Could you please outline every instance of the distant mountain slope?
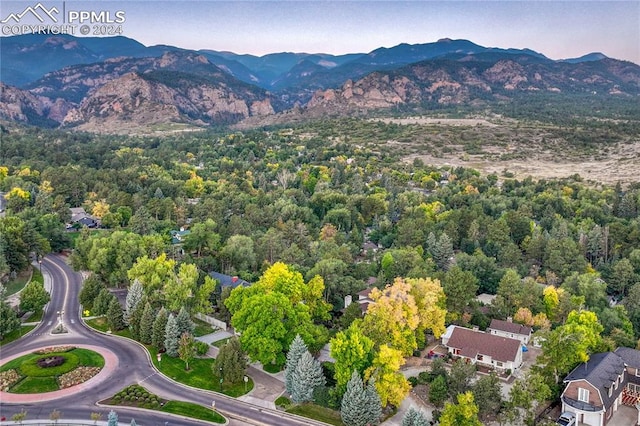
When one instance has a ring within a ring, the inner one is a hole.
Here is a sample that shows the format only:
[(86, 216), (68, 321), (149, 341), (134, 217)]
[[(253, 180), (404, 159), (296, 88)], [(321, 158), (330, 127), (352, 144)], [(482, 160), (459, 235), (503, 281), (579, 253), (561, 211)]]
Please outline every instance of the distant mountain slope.
[(627, 62), (610, 59), (573, 64), (551, 61), (532, 56), (501, 53), (484, 53), (476, 55), (469, 55), (454, 59), (435, 59), (412, 64), (396, 70), (373, 72), (358, 80), (349, 80), (339, 88), (317, 91), (306, 105), (306, 111), (323, 114), (330, 111), (340, 113), (412, 105), (470, 104), (511, 98), (518, 94), (544, 91), (569, 94), (587, 94), (604, 93), (614, 95), (629, 95), (638, 96), (640, 92), (640, 66)]

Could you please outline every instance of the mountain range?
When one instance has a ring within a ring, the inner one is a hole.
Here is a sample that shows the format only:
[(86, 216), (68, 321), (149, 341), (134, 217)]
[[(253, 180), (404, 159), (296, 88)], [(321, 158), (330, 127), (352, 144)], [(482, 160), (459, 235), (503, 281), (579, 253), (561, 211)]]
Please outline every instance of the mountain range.
[(127, 37), (94, 38), (88, 37), (29, 35), (0, 38), (0, 117), (45, 126), (64, 126), (93, 131), (114, 131), (125, 128), (170, 122), (203, 125), (233, 123), (250, 118), (257, 122), (264, 117), (287, 111), (305, 115), (346, 114), (358, 111), (415, 105), (427, 108), (438, 105), (487, 103), (514, 98), (518, 94), (551, 92), (570, 95), (601, 94), (620, 96), (638, 96), (640, 92), (640, 66), (610, 58), (598, 52), (557, 62), (529, 49), (508, 49), (483, 47), (467, 40), (442, 39), (435, 42), (376, 49), (366, 54), (358, 53), (342, 55), (296, 53), (275, 53), (261, 57), (209, 50), (193, 51), (171, 46), (146, 46)]

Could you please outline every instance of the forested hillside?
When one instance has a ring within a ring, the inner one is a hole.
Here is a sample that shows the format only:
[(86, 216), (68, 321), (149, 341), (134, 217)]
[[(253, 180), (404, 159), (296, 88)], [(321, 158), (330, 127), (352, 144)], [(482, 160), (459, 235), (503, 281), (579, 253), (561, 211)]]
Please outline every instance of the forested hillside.
[[(196, 132), (156, 138), (102, 136), (41, 130), (10, 125), (3, 127), (0, 164), (0, 191), (6, 193), (8, 216), (0, 219), (0, 276), (25, 267), (31, 251), (41, 254), (69, 247), (72, 235), (76, 240), (72, 261), (77, 268), (89, 270), (106, 286), (127, 287), (133, 277), (145, 276), (143, 262), (160, 258), (159, 267), (171, 261), (197, 266), (200, 275), (192, 290), (206, 284), (205, 273), (217, 271), (242, 278), (275, 292), (280, 284), (271, 274), (289, 274), (298, 285), (321, 289), (322, 295), (292, 292), (309, 306), (308, 326), (305, 342), (315, 350), (328, 341), (328, 329), (346, 331), (340, 338), (363, 332), (373, 342), (376, 353), (365, 367), (384, 367), (386, 349), (409, 355), (424, 343), (424, 332), (442, 333), (440, 319), (421, 318), (410, 339), (383, 344), (375, 339), (385, 316), (378, 309), (355, 329), (348, 326), (358, 315), (341, 315), (345, 296), (354, 294), (370, 285), (387, 290), (378, 295), (381, 306), (396, 293), (410, 292), (418, 305), (433, 296), (449, 323), (486, 327), (491, 318), (513, 318), (543, 331), (562, 327), (579, 312), (594, 312), (603, 329), (594, 347), (567, 349), (567, 353), (636, 345), (640, 332), (640, 184), (605, 186), (578, 177), (550, 180), (512, 177), (511, 173), (483, 174), (470, 168), (428, 165), (419, 158), (408, 162), (397, 144), (379, 143), (382, 132), (403, 132), (398, 125), (356, 119), (338, 122), (328, 120), (291, 127), (239, 132), (218, 131)], [(68, 232), (63, 227), (70, 219), (70, 207), (81, 207), (101, 220), (103, 230)], [(255, 294), (246, 290), (232, 294), (226, 306), (213, 296), (216, 313), (243, 327), (241, 299)], [(539, 372), (551, 387), (572, 361), (543, 356)], [(279, 353), (248, 353), (252, 359), (281, 362), (294, 334), (289, 330)], [(182, 228), (191, 230), (179, 251), (170, 241), (170, 231)], [(407, 389), (397, 384), (379, 390), (385, 405), (399, 402), (389, 396)], [(482, 309), (475, 297), (479, 292), (499, 295), (489, 309)], [(198, 295), (189, 302), (194, 310), (210, 311), (206, 297)], [(336, 366), (337, 387), (345, 386), (351, 374), (346, 375)], [(162, 302), (180, 306), (180, 296), (166, 294)], [(439, 280), (446, 298), (438, 295)]]

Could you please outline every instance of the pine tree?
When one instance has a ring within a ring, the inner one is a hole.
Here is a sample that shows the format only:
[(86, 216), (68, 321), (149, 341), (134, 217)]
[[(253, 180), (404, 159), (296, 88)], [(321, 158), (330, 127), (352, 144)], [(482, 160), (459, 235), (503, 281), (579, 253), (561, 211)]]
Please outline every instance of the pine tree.
[(129, 315), (128, 319), (128, 323), (131, 336), (134, 340), (140, 340), (140, 332), (142, 316), (144, 309), (146, 305), (146, 297), (143, 297)]
[(130, 426), (137, 426), (137, 424), (135, 420), (136, 419), (132, 419), (130, 423)]
[(187, 310), (183, 306), (176, 317), (176, 321), (177, 325), (180, 335), (186, 333), (193, 334), (195, 328), (195, 324), (191, 321), (190, 316)]
[(370, 379), (365, 391), (367, 398), (368, 406), (366, 410), (370, 413), (370, 418), (369, 425), (378, 425), (380, 418), (382, 415), (382, 406), (380, 397), (376, 390), (374, 380)]
[(242, 349), (238, 338), (234, 336), (225, 344), (221, 347), (215, 362), (212, 368), (214, 375), (218, 375), (221, 370), (224, 381), (228, 383), (239, 383), (244, 377), (247, 367), (247, 357)]
[(178, 352), (180, 333), (178, 328), (176, 319), (172, 312), (169, 316), (166, 324), (164, 345), (168, 356), (174, 357), (178, 356)]
[(104, 284), (99, 279), (96, 274), (92, 274), (83, 282), (81, 290), (79, 296), (79, 300), (84, 310), (93, 310), (93, 305), (95, 300), (98, 296), (101, 290), (105, 288)]
[(288, 393), (292, 395), (293, 389), (293, 383), (295, 380), (295, 372), (297, 364), (304, 353), (308, 351), (307, 347), (300, 335), (296, 335), (289, 348), (286, 359), (285, 380), (285, 387)]
[(412, 407), (411, 406), (403, 418), (402, 422), (402, 426), (427, 426), (428, 422), (423, 413), (417, 410)]
[(164, 342), (166, 334), (166, 327), (168, 319), (168, 314), (166, 309), (163, 306), (158, 313), (153, 323), (152, 338), (152, 345), (160, 352), (164, 351), (165, 347)]
[(112, 298), (114, 297), (107, 288), (102, 288), (93, 303), (93, 314), (97, 316), (105, 315), (107, 311)]
[(136, 278), (133, 283), (129, 287), (126, 298), (125, 310), (125, 314), (124, 318), (127, 324), (128, 324), (133, 313), (136, 308), (141, 301), (144, 295), (144, 289), (141, 282)]
[(446, 233), (443, 233), (438, 240), (436, 245), (431, 249), (431, 253), (435, 262), (438, 267), (443, 270), (447, 270), (454, 253), (452, 241)]
[(118, 416), (116, 412), (112, 410), (111, 410), (108, 415), (108, 419), (107, 426), (118, 426)]
[(294, 379), (292, 385), (291, 398), (294, 402), (299, 403), (313, 400), (313, 393), (314, 389), (320, 386), (324, 386), (326, 382), (320, 362), (314, 358), (307, 349), (300, 358), (296, 366), (294, 373)]
[(342, 421), (348, 426), (365, 426), (379, 421), (379, 416), (376, 418), (377, 413), (371, 411), (373, 404), (371, 401), (371, 397), (365, 389), (357, 370), (354, 370), (351, 378), (347, 384), (346, 390), (342, 400), (341, 409), (341, 413)]
[(122, 330), (125, 326), (123, 315), (123, 311), (116, 297), (114, 295), (110, 301), (106, 315), (107, 319), (107, 323), (112, 331), (117, 331)]
[(144, 307), (140, 323), (140, 334), (139, 332), (140, 341), (145, 344), (151, 344), (152, 340), (154, 320), (154, 311), (150, 303), (146, 302)]

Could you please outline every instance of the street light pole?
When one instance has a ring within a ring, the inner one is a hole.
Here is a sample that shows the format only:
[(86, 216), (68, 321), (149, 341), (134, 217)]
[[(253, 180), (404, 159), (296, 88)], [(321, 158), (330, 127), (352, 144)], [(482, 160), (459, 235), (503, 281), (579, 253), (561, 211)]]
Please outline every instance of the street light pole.
[(219, 381), (220, 387), (220, 392), (222, 392), (222, 385), (223, 381), (222, 372), (222, 367), (219, 368), (220, 373), (219, 377), (220, 377)]

